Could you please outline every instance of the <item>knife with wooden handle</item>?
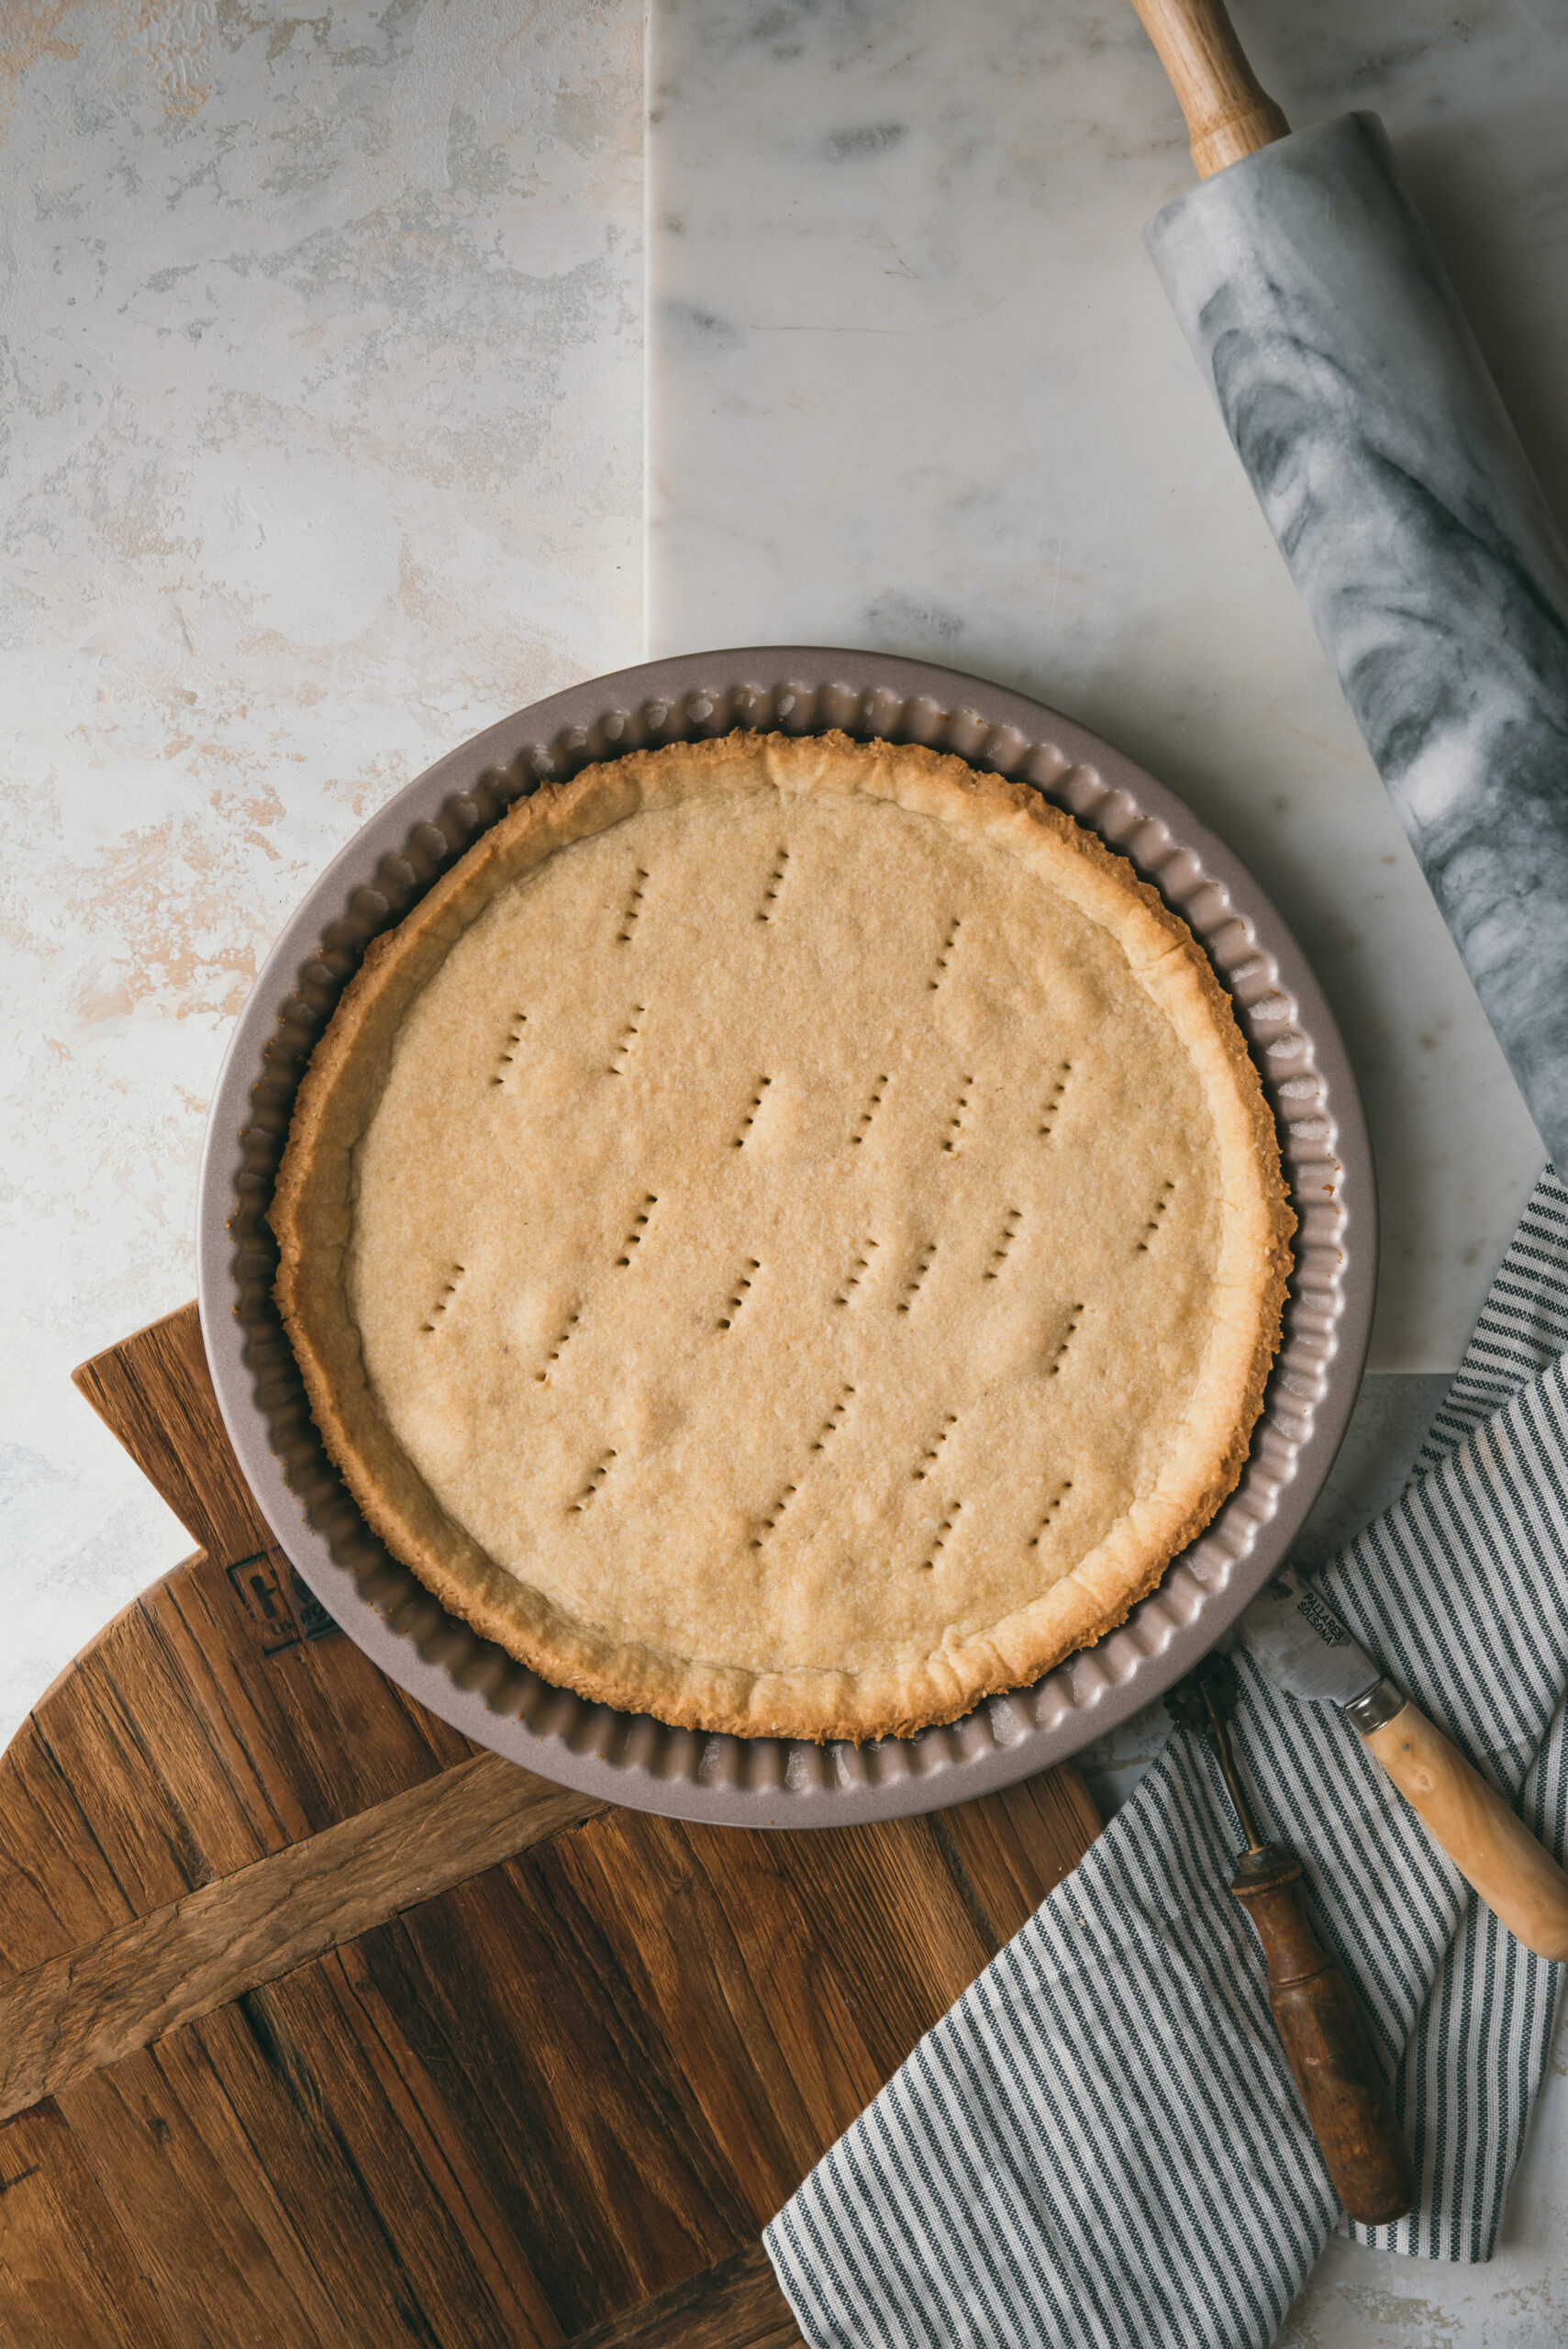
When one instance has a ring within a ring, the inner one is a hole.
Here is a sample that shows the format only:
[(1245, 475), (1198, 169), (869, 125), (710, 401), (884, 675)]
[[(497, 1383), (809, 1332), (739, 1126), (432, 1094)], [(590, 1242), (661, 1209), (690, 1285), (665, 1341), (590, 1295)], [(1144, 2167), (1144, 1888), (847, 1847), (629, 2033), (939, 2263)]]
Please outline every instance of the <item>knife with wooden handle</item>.
[(1287, 1569), (1251, 1603), (1237, 1625), (1240, 1642), (1269, 1677), (1296, 1700), (1335, 1703), (1451, 1861), (1496, 1916), (1527, 1947), (1551, 1961), (1568, 1961), (1568, 1876), (1489, 1782), (1383, 1673), (1311, 1586)]

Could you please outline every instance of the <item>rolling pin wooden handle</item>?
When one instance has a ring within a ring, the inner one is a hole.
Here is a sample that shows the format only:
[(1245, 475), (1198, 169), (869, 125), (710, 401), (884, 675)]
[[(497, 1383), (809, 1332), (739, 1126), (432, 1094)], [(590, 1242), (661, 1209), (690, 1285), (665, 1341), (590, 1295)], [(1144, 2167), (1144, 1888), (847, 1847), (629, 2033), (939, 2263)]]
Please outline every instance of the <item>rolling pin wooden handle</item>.
[(1200, 178), (1206, 178), (1289, 133), (1289, 125), (1281, 108), (1262, 90), (1240, 45), (1222, 0), (1131, 0), (1155, 48), (1186, 119), (1193, 160)]
[(1363, 1733), (1365, 1743), (1434, 1837), (1485, 1903), (1525, 1946), (1551, 1961), (1568, 1961), (1568, 1876), (1506, 1802), (1501, 1795), (1408, 1699), (1387, 1720)]
[(1414, 2174), (1352, 1990), (1338, 1963), (1317, 1939), (1301, 1901), (1301, 1861), (1280, 1846), (1244, 1854), (1229, 1888), (1246, 1905), (1266, 1955), (1271, 2004), (1281, 2038), (1336, 2192), (1351, 2218), (1366, 2224), (1385, 2223), (1408, 2210), (1416, 2197)]

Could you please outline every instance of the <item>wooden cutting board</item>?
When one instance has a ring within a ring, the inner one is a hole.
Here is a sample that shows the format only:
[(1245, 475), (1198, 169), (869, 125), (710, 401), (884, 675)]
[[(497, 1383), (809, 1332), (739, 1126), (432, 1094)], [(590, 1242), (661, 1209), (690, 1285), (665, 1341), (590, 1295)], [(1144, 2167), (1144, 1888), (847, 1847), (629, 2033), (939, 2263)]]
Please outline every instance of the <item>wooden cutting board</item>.
[(17, 2349), (345, 2349), (406, 2343), (476, 2349), (682, 2343), (684, 2349), (785, 2349), (799, 2339), (757, 2238), (797, 2181), (1097, 1833), (1094, 1807), (1073, 1768), (929, 1818), (843, 1831), (760, 1833), (674, 1824), (558, 1789), (472, 1744), (393, 1687), (332, 1624), (272, 1544), (223, 1434), (192, 1305), (83, 1366), (76, 1382), (202, 1546), (124, 1612), (49, 1690), (0, 1762), (0, 2343)]

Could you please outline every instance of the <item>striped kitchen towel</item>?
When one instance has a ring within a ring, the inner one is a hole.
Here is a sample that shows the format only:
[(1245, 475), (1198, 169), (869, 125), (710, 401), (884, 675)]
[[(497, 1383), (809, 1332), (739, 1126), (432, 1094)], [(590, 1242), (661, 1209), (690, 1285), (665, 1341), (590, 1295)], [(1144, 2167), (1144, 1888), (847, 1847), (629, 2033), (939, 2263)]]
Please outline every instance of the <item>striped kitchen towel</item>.
[[(1085, 1858), (923, 2043), (771, 2224), (765, 2242), (808, 2343), (898, 2348), (1262, 2349), (1341, 2216), (1274, 2035), (1259, 1943), (1227, 1885), (1239, 1839), (1218, 1775), (1203, 1743), (1180, 1730)], [(1373, 1655), (1499, 1784), (1560, 1854), (1568, 1823), (1568, 1193), (1549, 1168), (1527, 1211), (1407, 1491), (1320, 1575), (1326, 1595)], [(1416, 2211), (1360, 2239), (1428, 2258), (1487, 2259), (1548, 2053), (1558, 1970), (1522, 1949), (1479, 1904), (1333, 1708), (1293, 1705), (1240, 1653), (1237, 1753), (1265, 1821), (1306, 1860), (1320, 1929), (1343, 1956), (1387, 2065), (1421, 2184)]]

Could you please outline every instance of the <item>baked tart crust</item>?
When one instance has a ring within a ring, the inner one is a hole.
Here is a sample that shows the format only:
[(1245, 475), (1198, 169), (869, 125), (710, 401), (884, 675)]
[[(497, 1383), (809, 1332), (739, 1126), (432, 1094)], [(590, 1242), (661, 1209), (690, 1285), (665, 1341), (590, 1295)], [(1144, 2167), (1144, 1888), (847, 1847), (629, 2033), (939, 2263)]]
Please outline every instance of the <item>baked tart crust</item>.
[(364, 958), (303, 1079), (270, 1218), (282, 1249), (276, 1297), (323, 1440), (371, 1527), (451, 1611), (550, 1680), (615, 1707), (712, 1732), (862, 1740), (956, 1719), (986, 1695), (1029, 1683), (1121, 1622), (1237, 1483), (1278, 1340), (1292, 1229), (1272, 1117), (1227, 998), (1186, 927), (1115, 854), (1034, 792), (920, 747), (742, 733), (599, 763), (517, 804)]

